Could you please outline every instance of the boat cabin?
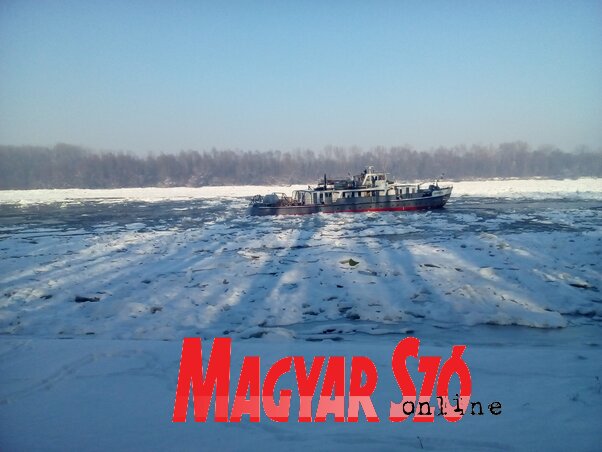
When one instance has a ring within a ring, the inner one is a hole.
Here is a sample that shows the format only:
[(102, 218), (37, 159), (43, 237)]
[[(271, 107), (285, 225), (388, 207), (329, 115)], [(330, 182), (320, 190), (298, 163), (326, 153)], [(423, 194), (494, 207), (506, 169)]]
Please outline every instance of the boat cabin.
[(360, 174), (346, 179), (327, 179), (326, 175), (318, 184), (316, 188), (308, 187), (308, 190), (300, 190), (294, 191), (292, 197), (293, 201), (302, 205), (321, 204), (329, 204), (337, 202), (339, 199), (368, 198), (383, 196), (390, 196), (398, 199), (416, 197), (420, 191), (419, 185), (404, 184), (400, 184), (388, 179), (387, 173), (374, 171), (374, 167), (370, 166)]

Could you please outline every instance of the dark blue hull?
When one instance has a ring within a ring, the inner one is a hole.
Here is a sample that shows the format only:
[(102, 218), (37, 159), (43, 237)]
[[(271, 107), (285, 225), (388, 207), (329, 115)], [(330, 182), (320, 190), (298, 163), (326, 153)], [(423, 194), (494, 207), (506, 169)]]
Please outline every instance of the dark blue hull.
[(319, 213), (369, 212), (372, 211), (404, 211), (427, 210), (440, 208), (444, 206), (450, 197), (450, 192), (442, 195), (407, 198), (399, 198), (392, 196), (381, 196), (361, 198), (340, 199), (332, 203), (322, 204), (300, 205), (278, 205), (254, 204), (249, 207), (249, 215), (299, 215)]

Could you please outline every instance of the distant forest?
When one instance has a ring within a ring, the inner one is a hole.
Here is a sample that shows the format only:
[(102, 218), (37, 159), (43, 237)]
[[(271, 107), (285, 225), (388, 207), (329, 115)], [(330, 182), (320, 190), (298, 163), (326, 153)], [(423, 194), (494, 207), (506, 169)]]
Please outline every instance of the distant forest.
[(0, 189), (77, 188), (104, 188), (164, 186), (196, 186), (244, 184), (279, 184), (314, 183), (326, 173), (331, 177), (343, 177), (361, 172), (368, 165), (387, 171), (394, 179), (407, 181), (436, 179), (444, 174), (443, 178), (449, 180), (484, 178), (530, 177), (571, 178), (586, 176), (602, 177), (602, 152), (585, 149), (570, 153), (551, 147), (532, 149), (524, 142), (514, 142), (492, 147), (475, 146), (419, 151), (403, 147), (384, 148), (379, 147), (368, 150), (328, 147), (319, 152), (307, 151), (282, 152), (236, 151), (229, 150), (191, 151), (143, 155), (120, 152), (94, 152), (76, 146), (60, 144), (51, 148), (18, 146), (0, 146)]

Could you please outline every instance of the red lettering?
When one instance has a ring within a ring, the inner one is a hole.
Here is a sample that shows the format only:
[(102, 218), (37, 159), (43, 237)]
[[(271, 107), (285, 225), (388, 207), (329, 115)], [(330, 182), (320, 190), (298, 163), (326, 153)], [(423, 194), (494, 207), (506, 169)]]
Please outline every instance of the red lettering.
[(443, 414), (446, 420), (450, 422), (455, 422), (461, 419), (467, 408), (470, 398), (472, 390), (472, 386), (470, 372), (468, 366), (461, 357), (466, 347), (465, 345), (455, 345), (452, 349), (452, 354), (442, 367), (437, 385), (437, 396), (441, 398), (441, 406), (449, 405), (448, 388), (451, 378), (454, 373), (458, 375), (460, 382), (460, 393), (456, 400), (456, 408), (450, 412)]
[(305, 359), (301, 356), (295, 356), (294, 361), (297, 384), (300, 399), (299, 422), (312, 422), (312, 414), (311, 406), (313, 397), (315, 393), (320, 374), (325, 360), (325, 356), (316, 356), (313, 361), (308, 375), (306, 371)]
[[(376, 387), (378, 379), (378, 375), (376, 367), (373, 361), (366, 357), (353, 357), (351, 367), (348, 414), (347, 422), (358, 422), (359, 412), (359, 407), (362, 406), (368, 422), (379, 422), (379, 419), (374, 408), (371, 397)], [(361, 386), (362, 374), (366, 374), (366, 382), (364, 386)]]
[[(276, 391), (281, 377), (291, 371), (293, 363), (299, 398), (298, 422), (325, 422), (329, 414), (333, 415), (335, 422), (358, 422), (361, 408), (368, 422), (380, 422), (372, 400), (378, 381), (378, 371), (373, 361), (366, 356), (352, 357), (349, 380), (349, 392), (346, 394), (346, 373), (345, 356), (333, 356), (328, 358), (316, 411), (312, 419), (312, 405), (326, 357), (322, 356), (314, 357), (308, 372), (304, 356), (289, 356), (276, 361), (268, 370), (262, 382), (259, 356), (246, 356), (242, 364), (230, 416), (230, 422), (241, 422), (243, 415), (249, 415), (250, 422), (259, 422), (262, 408), (268, 418), (276, 422), (289, 422), (293, 389), (286, 388)], [(441, 357), (437, 356), (418, 357), (420, 341), (412, 336), (398, 342), (393, 352), (391, 362), (393, 373), (401, 395), (401, 402), (390, 402), (389, 421), (401, 422), (413, 415), (413, 422), (434, 422), (436, 406), (431, 406), (430, 401), (435, 392), (439, 410), (438, 416), (443, 416), (448, 422), (456, 422), (467, 412), (472, 390), (471, 375), (467, 364), (462, 358), (466, 345), (456, 345), (452, 347), (451, 355), (440, 369)], [(231, 351), (232, 340), (228, 338), (216, 338), (212, 345), (208, 362), (203, 366), (202, 342), (200, 338), (185, 338), (183, 342), (172, 421), (185, 423), (189, 404), (193, 406), (195, 422), (206, 422), (213, 398), (215, 402), (214, 414), (216, 422), (228, 422)], [(418, 372), (425, 374), (417, 398), (417, 390), (408, 367), (408, 357), (416, 357)], [(457, 375), (459, 380), (459, 392), (450, 404), (449, 387), (453, 375)], [(499, 414), (499, 404), (491, 405), (490, 409), (493, 414)], [(347, 406), (344, 399), (347, 395), (349, 399)]]
[[(417, 371), (425, 373), (424, 381), (421, 387), (418, 404), (418, 408), (413, 419), (414, 422), (434, 422), (434, 411), (430, 405), (430, 399), (431, 399), (441, 359), (439, 356), (432, 356), (428, 357), (420, 357)], [(425, 411), (422, 407), (426, 407), (426, 413)]]
[(287, 357), (278, 361), (271, 367), (266, 376), (263, 384), (262, 399), (265, 413), (271, 420), (279, 422), (288, 422), (289, 418), (292, 391), (289, 389), (281, 390), (279, 394), (280, 404), (276, 405), (274, 398), (275, 387), (279, 378), (284, 374), (290, 371), (293, 359), (292, 357)]
[(202, 353), (201, 338), (184, 338), (181, 357), (172, 422), (185, 422), (190, 391), (192, 385), (195, 422), (205, 422), (207, 418), (214, 387), (215, 389), (215, 422), (227, 422), (228, 417), (231, 346), (231, 338), (215, 338), (212, 349), (205, 378), (203, 376)]
[[(334, 414), (336, 422), (345, 422), (345, 358), (342, 356), (334, 356), (329, 358), (322, 389), (317, 408), (315, 422), (325, 422), (327, 414)], [(331, 397), (334, 391), (334, 398)]]
[(406, 359), (410, 356), (417, 358), (419, 347), (419, 339), (412, 337), (407, 337), (398, 343), (392, 355), (392, 369), (397, 383), (402, 393), (402, 401), (398, 403), (391, 402), (389, 418), (391, 422), (401, 422), (407, 419), (411, 413), (406, 413), (403, 408), (404, 403), (411, 402), (413, 407), (416, 396), (416, 388), (406, 366)]
[[(242, 366), (234, 402), (231, 413), (230, 422), (240, 422), (243, 414), (249, 414), (251, 422), (259, 422), (260, 418), (260, 358), (257, 356), (245, 357)], [(247, 393), (249, 393), (250, 398), (246, 398)]]

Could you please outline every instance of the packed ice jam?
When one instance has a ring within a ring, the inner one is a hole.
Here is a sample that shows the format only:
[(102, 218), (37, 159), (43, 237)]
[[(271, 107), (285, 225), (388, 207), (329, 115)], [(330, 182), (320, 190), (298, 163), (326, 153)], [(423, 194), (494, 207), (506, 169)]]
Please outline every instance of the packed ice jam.
[[(299, 402), (298, 422), (325, 422), (329, 414), (338, 422), (358, 422), (362, 409), (367, 422), (381, 422), (371, 398), (377, 388), (378, 374), (374, 362), (366, 356), (353, 356), (351, 360), (348, 392), (345, 391), (346, 381), (345, 376), (346, 364), (344, 356), (315, 356), (309, 367), (304, 356), (287, 356), (275, 362), (268, 370), (262, 383), (259, 356), (245, 356), (242, 365), (233, 404), (229, 416), (230, 381), (232, 338), (215, 338), (206, 371), (203, 370), (201, 338), (184, 338), (172, 422), (185, 422), (189, 404), (189, 396), (192, 388), (194, 417), (196, 422), (206, 422), (215, 390), (215, 422), (240, 422), (244, 415), (248, 415), (251, 422), (260, 422), (262, 404), (263, 412), (271, 421), (288, 422), (290, 418), (292, 389), (280, 389), (276, 403), (275, 390), (279, 379), (288, 372), (295, 372)], [(434, 422), (436, 416), (451, 422), (459, 421), (464, 414), (483, 416), (486, 410), (495, 416), (502, 414), (501, 402), (493, 401), (484, 409), (481, 402), (470, 402), (472, 383), (469, 368), (462, 358), (466, 345), (453, 345), (450, 358), (441, 365), (442, 358), (438, 356), (418, 356), (420, 340), (413, 337), (406, 337), (397, 344), (392, 354), (392, 371), (401, 394), (391, 401), (388, 416), (389, 422), (400, 422), (412, 417), (414, 422)], [(418, 370), (424, 377), (418, 392), (407, 366), (407, 360), (410, 356), (418, 360)], [(448, 394), (449, 382), (455, 374), (459, 380), (460, 390), (451, 400)], [(312, 417), (312, 402), (324, 367), (324, 377), (315, 413)], [(436, 388), (435, 407), (430, 401)]]

